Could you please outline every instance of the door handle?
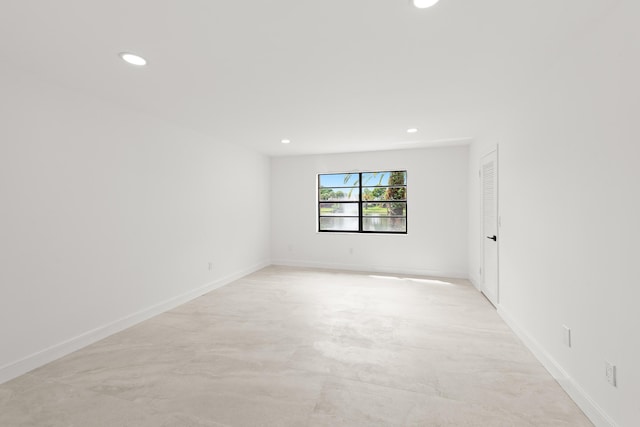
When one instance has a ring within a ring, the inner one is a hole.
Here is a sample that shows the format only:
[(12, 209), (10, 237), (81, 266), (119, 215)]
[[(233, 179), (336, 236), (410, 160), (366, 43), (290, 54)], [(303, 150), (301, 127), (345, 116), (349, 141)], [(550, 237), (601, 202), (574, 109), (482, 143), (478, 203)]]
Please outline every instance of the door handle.
[(490, 239), (494, 241), (497, 241), (497, 236), (495, 235), (491, 236), (487, 236), (487, 239)]

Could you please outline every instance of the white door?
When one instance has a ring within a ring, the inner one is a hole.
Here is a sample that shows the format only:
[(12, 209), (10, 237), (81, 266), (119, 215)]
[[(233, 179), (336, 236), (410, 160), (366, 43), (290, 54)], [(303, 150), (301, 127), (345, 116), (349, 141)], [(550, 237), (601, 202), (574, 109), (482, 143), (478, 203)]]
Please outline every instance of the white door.
[(483, 257), (482, 280), (481, 290), (493, 305), (497, 306), (499, 297), (498, 286), (498, 160), (497, 149), (483, 157), (481, 164), (482, 206), (482, 247)]

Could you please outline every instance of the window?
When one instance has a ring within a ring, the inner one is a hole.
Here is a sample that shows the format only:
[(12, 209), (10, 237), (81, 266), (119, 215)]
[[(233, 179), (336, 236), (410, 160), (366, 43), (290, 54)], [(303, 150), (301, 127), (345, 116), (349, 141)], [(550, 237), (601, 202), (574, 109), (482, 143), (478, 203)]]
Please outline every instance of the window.
[(323, 232), (384, 233), (407, 234), (407, 171), (381, 171), (375, 172), (318, 174), (318, 231)]

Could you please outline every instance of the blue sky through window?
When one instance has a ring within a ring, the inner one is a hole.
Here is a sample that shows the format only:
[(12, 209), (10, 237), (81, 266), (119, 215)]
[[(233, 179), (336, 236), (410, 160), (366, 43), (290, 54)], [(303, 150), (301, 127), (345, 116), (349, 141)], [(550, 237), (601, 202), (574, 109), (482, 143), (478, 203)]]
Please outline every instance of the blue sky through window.
[(357, 186), (358, 184), (359, 176), (358, 172), (351, 175), (345, 184), (345, 178), (350, 174), (340, 174), (320, 175), (320, 187), (336, 187)]
[[(345, 187), (358, 186), (359, 173), (354, 173), (350, 174), (320, 174), (320, 186), (328, 188)], [(363, 186), (385, 186), (389, 184), (389, 179), (392, 172), (386, 171), (384, 172), (370, 172), (362, 173), (363, 182)], [(403, 185), (406, 185), (406, 175), (405, 173)], [(345, 178), (349, 178), (345, 184)]]

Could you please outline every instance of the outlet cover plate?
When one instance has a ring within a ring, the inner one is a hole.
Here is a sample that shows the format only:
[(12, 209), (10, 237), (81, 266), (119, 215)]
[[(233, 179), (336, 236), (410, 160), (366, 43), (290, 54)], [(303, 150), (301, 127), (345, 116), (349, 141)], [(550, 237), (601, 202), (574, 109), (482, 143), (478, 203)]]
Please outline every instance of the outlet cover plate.
[(605, 373), (608, 383), (615, 387), (617, 386), (616, 371), (616, 366), (612, 364), (609, 362), (605, 362)]
[(567, 347), (571, 347), (571, 330), (568, 326), (564, 325), (563, 326), (563, 342)]

